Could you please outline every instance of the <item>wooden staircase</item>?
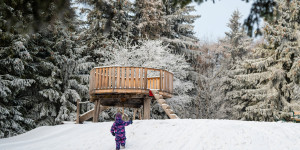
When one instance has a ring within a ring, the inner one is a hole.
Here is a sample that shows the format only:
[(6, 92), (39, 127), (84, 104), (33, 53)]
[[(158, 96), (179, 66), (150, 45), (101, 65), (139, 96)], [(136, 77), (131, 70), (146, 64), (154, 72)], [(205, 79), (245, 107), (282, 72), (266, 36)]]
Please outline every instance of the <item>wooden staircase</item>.
[[(79, 102), (79, 99), (77, 102), (77, 112), (76, 123), (79, 124), (91, 118), (93, 118), (93, 122), (98, 122), (98, 117), (101, 112), (109, 108), (108, 106), (101, 106), (100, 103), (98, 103), (96, 104), (94, 109), (92, 109), (80, 115), (80, 103), (88, 103), (86, 102)], [(95, 107), (96, 108), (97, 112), (95, 112)], [(94, 117), (95, 116), (97, 117)]]
[(77, 124), (82, 123), (82, 122), (87, 120), (93, 117), (94, 111), (94, 109), (92, 109), (88, 111), (83, 114), (79, 115), (78, 119), (76, 121)]
[(160, 93), (156, 90), (151, 90), (155, 98), (160, 105), (163, 109), (170, 119), (180, 119), (174, 112), (166, 102), (163, 98), (163, 96), (159, 94)]

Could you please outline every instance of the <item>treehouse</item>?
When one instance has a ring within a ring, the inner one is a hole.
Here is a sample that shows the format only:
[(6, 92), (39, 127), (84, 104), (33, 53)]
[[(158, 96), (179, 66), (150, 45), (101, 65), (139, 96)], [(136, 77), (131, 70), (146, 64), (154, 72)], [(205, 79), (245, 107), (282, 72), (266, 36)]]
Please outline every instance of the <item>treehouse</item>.
[(93, 122), (97, 122), (100, 112), (104, 110), (109, 107), (121, 107), (134, 108), (134, 117), (137, 109), (143, 108), (143, 119), (150, 119), (150, 107), (151, 101), (156, 100), (164, 110), (170, 119), (177, 119), (177, 116), (166, 102), (164, 99), (172, 97), (173, 87), (173, 74), (165, 70), (159, 69), (140, 67), (127, 67), (115, 66), (113, 67), (98, 67), (94, 68), (90, 71), (89, 88), (90, 102), (95, 104), (95, 108), (81, 115), (79, 114), (80, 104), (79, 100), (77, 103), (77, 123), (81, 123), (81, 122), (93, 117)]

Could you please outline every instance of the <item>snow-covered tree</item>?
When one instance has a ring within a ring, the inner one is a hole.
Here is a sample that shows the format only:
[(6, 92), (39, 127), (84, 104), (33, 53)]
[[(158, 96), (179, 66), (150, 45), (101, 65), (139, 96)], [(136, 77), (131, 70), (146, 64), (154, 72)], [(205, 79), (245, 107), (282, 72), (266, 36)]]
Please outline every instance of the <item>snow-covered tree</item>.
[[(56, 12), (54, 12), (58, 3), (51, 1), (45, 5), (52, 7), (40, 9), (44, 11), (40, 11), (33, 10), (33, 6), (42, 4), (34, 1), (17, 1), (13, 0), (11, 1), (1, 1), (0, 10), (1, 10), (0, 17), (0, 42), (0, 83), (1, 89), (0, 114), (0, 122), (1, 126), (0, 131), (0, 137), (4, 137), (11, 136), (22, 133), (35, 127), (36, 120), (28, 112), (34, 103), (36, 94), (37, 92), (35, 88), (37, 82), (36, 75), (38, 68), (37, 69), (38, 62), (42, 62), (38, 59), (36, 59), (38, 55), (42, 57), (45, 53), (39, 46), (34, 49), (30, 48), (32, 38), (40, 35), (37, 33), (32, 33), (33, 30), (41, 31), (46, 25), (42, 23), (47, 19), (58, 17)], [(62, 4), (67, 6), (69, 5), (68, 1), (63, 1)], [(68, 10), (63, 14), (68, 15), (72, 14)], [(35, 17), (39, 17), (39, 20), (35, 20)], [(68, 6), (64, 9), (70, 10)], [(38, 23), (39, 27), (36, 27)], [(34, 13), (36, 13), (34, 17)]]
[(31, 77), (33, 76), (30, 72), (31, 68), (30, 63), (32, 60), (32, 56), (29, 51), (24, 45), (28, 42), (28, 38), (20, 35), (15, 35), (11, 33), (3, 33), (3, 31), (1, 35), (0, 62), (0, 127), (0, 138), (11, 136), (22, 133), (34, 126), (34, 122), (26, 113), (28, 104), (30, 106), (30, 100), (31, 93), (27, 93), (27, 88), (31, 87), (36, 81)]
[(300, 109), (299, 95), (300, 91), (300, 85), (299, 81), (300, 73), (300, 64), (299, 29), (299, 14), (300, 2), (296, 0), (291, 0), (290, 2), (277, 0), (278, 5), (275, 9), (275, 13), (276, 19), (272, 22), (267, 23), (264, 29), (264, 34), (266, 43), (259, 46), (255, 51), (254, 57), (241, 62), (233, 68), (230, 72), (229, 78), (226, 78), (222, 87), (226, 94), (224, 106), (229, 118), (236, 119), (272, 121), (282, 119), (289, 119), (290, 113), (292, 111)]
[(161, 0), (136, 0), (135, 5), (135, 20), (134, 20), (137, 27), (137, 36), (143, 39), (158, 39), (164, 31), (164, 27), (166, 24), (166, 19), (164, 18), (165, 14), (164, 10), (163, 1)]
[[(68, 26), (65, 25), (59, 20), (37, 33), (32, 35), (27, 47), (32, 51), (30, 52), (34, 55), (33, 59), (36, 60), (31, 63), (34, 75), (35, 83), (28, 91), (32, 91), (32, 104), (28, 113), (38, 126), (45, 125), (52, 125), (63, 120), (74, 120), (76, 107), (74, 105), (77, 99), (80, 99), (79, 93), (85, 89), (80, 87), (80, 83), (76, 78), (74, 71), (77, 64), (76, 61), (77, 57), (75, 49), (76, 45), (74, 37), (75, 28), (72, 24)], [(65, 19), (73, 20), (67, 17)]]
[(198, 40), (194, 35), (194, 26), (192, 25), (195, 21), (197, 19), (201, 17), (198, 15), (191, 15), (190, 13), (194, 11), (196, 11), (195, 10), (194, 6), (189, 6), (181, 7), (178, 5), (174, 5), (174, 1), (170, 0), (165, 0), (164, 3), (166, 15), (164, 17), (165, 21), (166, 19), (166, 24), (163, 31), (161, 39), (168, 43), (170, 43), (171, 49), (176, 53), (182, 53), (189, 54), (199, 47)]
[(235, 11), (234, 11), (231, 17), (230, 21), (227, 26), (231, 29), (230, 30), (229, 32), (225, 32), (226, 36), (224, 40), (223, 40), (225, 47), (228, 51), (229, 55), (230, 54), (233, 61), (234, 63), (236, 60), (236, 58), (242, 59), (242, 57), (246, 55), (249, 51), (252, 41), (252, 39), (248, 37), (242, 26), (240, 22), (241, 15), (239, 11), (237, 10)]
[(103, 0), (99, 1), (92, 1), (78, 0), (78, 2), (84, 3), (90, 6), (89, 8), (84, 8), (82, 11), (88, 13), (86, 22), (87, 26), (80, 35), (80, 41), (83, 49), (87, 49), (85, 55), (90, 57), (88, 60), (92, 66), (101, 65), (108, 55), (106, 52), (109, 47), (114, 44), (116, 39), (123, 43), (129, 43), (128, 41), (135, 40), (136, 36), (133, 33), (134, 28), (133, 17), (133, 5), (130, 1), (126, 0), (117, 0), (107, 1)]
[[(27, 33), (20, 32), (18, 27), (15, 28), (11, 27), (8, 28), (6, 24), (9, 17), (6, 13), (1, 13), (0, 21), (2, 26), (0, 28), (1, 33), (0, 64), (1, 90), (0, 113), (1, 111), (0, 122), (1, 126), (0, 133), (0, 137), (12, 136), (29, 130), (36, 126), (45, 125), (52, 125), (63, 120), (74, 120), (74, 113), (76, 108), (74, 104), (76, 100), (80, 98), (79, 95), (86, 95), (88, 90), (82, 86), (77, 73), (74, 71), (77, 66), (76, 59), (79, 59), (77, 53), (75, 38), (74, 34), (76, 30), (73, 24), (73, 14), (69, 11), (60, 16), (50, 16), (56, 19), (52, 20), (51, 24), (45, 26), (41, 26), (37, 32)], [(19, 15), (18, 21), (26, 27), (33, 20), (25, 16), (30, 16), (31, 12), (26, 10), (32, 9), (31, 1), (27, 2), (25, 12), (13, 11), (14, 7), (18, 7), (23, 1), (18, 2), (14, 2), (12, 7), (7, 7), (11, 5), (0, 5), (6, 10), (10, 10), (13, 15)], [(49, 16), (51, 12), (44, 17)], [(65, 8), (71, 10), (71, 8)]]
[(19, 33), (27, 34), (28, 33), (37, 32), (48, 25), (53, 23), (53, 20), (59, 20), (63, 19), (64, 15), (73, 15), (73, 10), (70, 6), (71, 0), (49, 0), (45, 1), (33, 0), (1, 0), (0, 2), (1, 8), (0, 6), (1, 17), (5, 18), (6, 22), (2, 22), (1, 27), (7, 28), (4, 32), (8, 31), (16, 33), (15, 30)]
[(199, 116), (202, 118), (221, 118), (228, 117), (224, 111), (224, 105), (225, 101), (224, 99), (226, 91), (219, 87), (222, 87), (222, 85), (227, 83), (226, 80), (230, 76), (231, 72), (230, 70), (234, 69), (235, 65), (239, 64), (246, 55), (250, 50), (252, 42), (251, 38), (249, 38), (243, 30), (241, 24), (239, 23), (240, 15), (239, 11), (233, 11), (232, 17), (229, 21), (228, 26), (230, 31), (225, 33), (226, 37), (218, 42), (211, 44), (204, 43), (200, 48), (201, 55), (199, 55), (197, 62), (197, 67), (199, 74), (199, 106), (200, 112)]
[(230, 57), (226, 52), (223, 42), (212, 43), (204, 42), (199, 47), (200, 55), (197, 55), (196, 62), (194, 62), (194, 66), (197, 70), (198, 74), (196, 76), (198, 84), (198, 96), (199, 96), (197, 100), (198, 118), (219, 118), (218, 109), (217, 109), (220, 105), (220, 99), (223, 96), (218, 88), (219, 88), (220, 78), (226, 76), (226, 72), (228, 67), (228, 61), (227, 61)]
[(112, 9), (114, 13), (110, 21), (111, 30), (110, 33), (111, 34), (110, 38), (114, 39), (115, 38), (119, 40), (120, 41), (127, 42), (128, 40), (132, 40), (136, 38), (134, 34), (133, 36), (133, 31), (135, 26), (133, 20), (133, 4), (128, 0), (117, 0), (119, 1), (114, 1), (112, 4)]

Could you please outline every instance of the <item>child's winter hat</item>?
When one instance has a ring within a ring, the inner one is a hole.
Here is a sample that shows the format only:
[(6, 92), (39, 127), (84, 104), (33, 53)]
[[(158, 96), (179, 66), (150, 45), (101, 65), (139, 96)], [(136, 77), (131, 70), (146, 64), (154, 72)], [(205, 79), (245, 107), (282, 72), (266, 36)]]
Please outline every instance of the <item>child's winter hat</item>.
[(122, 117), (123, 116), (119, 113), (116, 114), (116, 119), (121, 119)]

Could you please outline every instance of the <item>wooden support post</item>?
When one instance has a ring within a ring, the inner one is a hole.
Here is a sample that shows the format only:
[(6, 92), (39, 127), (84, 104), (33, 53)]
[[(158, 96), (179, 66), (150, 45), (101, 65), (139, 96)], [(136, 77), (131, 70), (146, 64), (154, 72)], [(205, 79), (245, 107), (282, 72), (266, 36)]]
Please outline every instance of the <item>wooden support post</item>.
[(96, 115), (95, 120), (96, 118), (95, 122), (98, 122), (100, 111), (101, 113), (101, 109), (100, 105), (101, 107), (100, 100), (99, 98), (98, 102)]
[(150, 107), (151, 99), (152, 98), (145, 98), (144, 101), (144, 119), (147, 120), (145, 119), (150, 119), (150, 109), (151, 105)]
[(134, 121), (135, 119), (135, 118), (137, 110), (138, 109), (134, 108), (133, 119)]
[(93, 118), (93, 122), (97, 122), (95, 121), (98, 120), (97, 113), (98, 106), (97, 108), (98, 104), (98, 100), (95, 100), (94, 113)]
[(77, 101), (77, 113), (76, 120), (76, 124), (79, 124), (80, 123), (79, 119), (80, 121), (80, 107), (79, 98)]
[(142, 111), (140, 107), (139, 112), (139, 120), (142, 120)]

